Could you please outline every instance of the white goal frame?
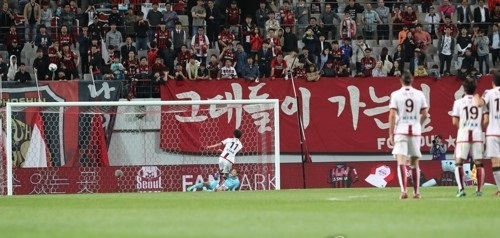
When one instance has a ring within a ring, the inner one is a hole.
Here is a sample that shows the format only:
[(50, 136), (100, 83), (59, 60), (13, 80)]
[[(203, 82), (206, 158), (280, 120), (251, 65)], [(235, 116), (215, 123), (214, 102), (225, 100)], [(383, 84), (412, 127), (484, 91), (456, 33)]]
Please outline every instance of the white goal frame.
[(274, 152), (275, 190), (280, 190), (280, 186), (281, 182), (280, 177), (280, 135), (279, 112), (280, 108), (278, 99), (250, 99), (246, 100), (206, 100), (176, 101), (119, 101), (97, 102), (8, 102), (5, 107), (6, 117), (6, 166), (7, 192), (7, 196), (13, 196), (13, 179), (12, 156), (12, 119), (13, 107), (62, 107), (66, 106), (69, 107), (74, 106), (78, 107), (93, 106), (168, 106), (182, 105), (186, 106), (195, 105), (217, 105), (215, 104), (230, 105), (259, 104), (269, 104), (273, 106), (274, 114)]

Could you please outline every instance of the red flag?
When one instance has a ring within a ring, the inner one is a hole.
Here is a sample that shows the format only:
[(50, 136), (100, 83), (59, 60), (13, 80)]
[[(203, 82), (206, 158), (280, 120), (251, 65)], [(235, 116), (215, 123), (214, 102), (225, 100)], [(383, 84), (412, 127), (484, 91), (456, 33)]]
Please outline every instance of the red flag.
[(87, 153), (90, 160), (97, 166), (101, 167), (110, 165), (108, 156), (106, 143), (105, 132), (103, 126), (102, 119), (101, 115), (95, 114), (92, 117), (91, 130), (89, 140), (88, 151)]
[(34, 116), (32, 133), (29, 146), (23, 167), (27, 168), (50, 167), (50, 155), (48, 151), (44, 131), (44, 126), (42, 118), (40, 112), (36, 112)]

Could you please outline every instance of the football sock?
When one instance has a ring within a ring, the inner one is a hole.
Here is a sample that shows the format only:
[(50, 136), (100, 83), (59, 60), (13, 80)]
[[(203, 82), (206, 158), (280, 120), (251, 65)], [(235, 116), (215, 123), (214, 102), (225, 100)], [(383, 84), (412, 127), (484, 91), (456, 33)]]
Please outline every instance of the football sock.
[(477, 167), (477, 192), (481, 192), (484, 182), (485, 175), (484, 170), (484, 166), (483, 168), (482, 165)]
[(418, 166), (416, 167), (412, 167), (411, 170), (413, 185), (414, 190), (414, 194), (419, 194), (420, 180), (420, 170)]
[(500, 191), (500, 167), (494, 167), (493, 169), (492, 167), (494, 179), (497, 186), (497, 190)]
[(406, 165), (398, 165), (397, 170), (398, 174), (398, 178), (401, 189), (401, 192), (406, 192), (407, 190), (407, 180), (406, 176), (407, 172)]
[(463, 190), (465, 186), (464, 181), (464, 173), (463, 169), (462, 164), (456, 164), (455, 171), (455, 176), (459, 191), (461, 191)]

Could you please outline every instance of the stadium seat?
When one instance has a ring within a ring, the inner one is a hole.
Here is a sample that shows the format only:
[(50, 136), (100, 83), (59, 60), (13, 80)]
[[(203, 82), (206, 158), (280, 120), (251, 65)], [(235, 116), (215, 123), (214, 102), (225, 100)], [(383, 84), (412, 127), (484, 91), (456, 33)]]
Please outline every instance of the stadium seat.
[(396, 40), (392, 40), (392, 45), (395, 47), (399, 45), (399, 41), (397, 38)]
[(384, 47), (392, 47), (392, 41), (390, 40), (380, 40), (379, 42), (379, 46)]
[(147, 57), (147, 50), (141, 50), (139, 51), (138, 52), (138, 58), (140, 59), (142, 57)]

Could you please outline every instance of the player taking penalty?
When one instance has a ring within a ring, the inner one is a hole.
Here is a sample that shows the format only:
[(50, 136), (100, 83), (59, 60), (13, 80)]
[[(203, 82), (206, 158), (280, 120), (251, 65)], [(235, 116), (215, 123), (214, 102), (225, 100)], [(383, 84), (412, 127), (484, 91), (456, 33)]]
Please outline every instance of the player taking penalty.
[(417, 199), (421, 198), (419, 191), (420, 172), (419, 165), (419, 160), (422, 156), (420, 149), (421, 134), (422, 130), (422, 125), (424, 121), (428, 116), (428, 104), (423, 93), (412, 87), (413, 77), (408, 71), (402, 75), (401, 80), (402, 88), (392, 93), (390, 98), (389, 127), (389, 143), (394, 146), (392, 153), (397, 160), (397, 166), (398, 178), (401, 189), (400, 199), (404, 199), (408, 198), (407, 192), (406, 165), (408, 157), (410, 157), (410, 164), (414, 190), (413, 198)]
[(479, 98), (475, 98), (476, 87), (477, 85), (475, 79), (469, 78), (463, 81), (463, 86), (465, 93), (464, 97), (455, 101), (453, 106), (452, 115), (452, 124), (458, 128), (457, 136), (457, 140), (455, 152), (455, 175), (458, 187), (457, 197), (462, 197), (466, 196), (465, 189), (463, 162), (467, 157), (470, 152), (471, 154), (477, 169), (477, 185), (476, 196), (482, 196), (482, 191), (481, 190), (484, 183), (484, 169), (481, 161), (483, 157), (482, 121), (483, 109), (480, 105)]
[(494, 179), (497, 186), (497, 192), (493, 195), (500, 196), (500, 70), (495, 70), (493, 74), (493, 88), (489, 90), (484, 93), (482, 98), (484, 103), (486, 107), (486, 111), (483, 118), (484, 118), (483, 122), (486, 129), (486, 158), (491, 158), (492, 168)]
[(215, 147), (225, 146), (219, 158), (219, 168), (220, 172), (223, 176), (224, 179), (226, 179), (228, 174), (231, 170), (235, 160), (235, 155), (241, 150), (243, 146), (240, 140), (242, 133), (240, 130), (236, 129), (233, 133), (234, 138), (228, 138), (219, 143), (206, 147), (206, 149), (217, 148)]

